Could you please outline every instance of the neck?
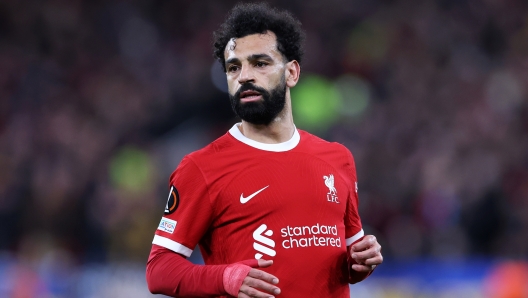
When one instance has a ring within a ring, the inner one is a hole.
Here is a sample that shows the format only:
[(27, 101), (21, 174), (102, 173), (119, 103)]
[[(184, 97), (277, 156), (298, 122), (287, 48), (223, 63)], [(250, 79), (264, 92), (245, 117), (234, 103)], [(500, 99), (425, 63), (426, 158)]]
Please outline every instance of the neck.
[(243, 120), (239, 128), (242, 134), (248, 138), (258, 142), (270, 144), (281, 143), (290, 140), (294, 133), (295, 129), (291, 108), (291, 103), (288, 95), (286, 104), (282, 112), (268, 125), (258, 125), (247, 122)]

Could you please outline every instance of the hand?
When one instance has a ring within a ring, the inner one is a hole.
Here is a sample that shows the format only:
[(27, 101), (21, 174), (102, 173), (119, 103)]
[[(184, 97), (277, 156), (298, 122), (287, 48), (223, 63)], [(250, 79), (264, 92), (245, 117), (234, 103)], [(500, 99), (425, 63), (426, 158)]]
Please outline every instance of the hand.
[[(274, 285), (279, 282), (278, 278), (268, 273), (258, 269), (252, 268), (248, 274), (244, 279), (239, 291), (238, 296), (240, 298), (246, 298), (251, 297), (262, 298), (275, 297), (271, 295), (267, 293), (272, 293), (276, 295), (280, 294), (280, 289)], [(266, 260), (258, 259), (258, 268), (265, 268), (271, 266), (274, 262), (271, 260)]]
[(374, 270), (376, 266), (383, 262), (383, 257), (381, 253), (381, 245), (377, 241), (376, 237), (372, 235), (366, 235), (363, 239), (353, 245), (350, 250), (351, 256), (356, 262), (357, 264), (352, 265), (352, 269), (359, 272), (368, 272)]

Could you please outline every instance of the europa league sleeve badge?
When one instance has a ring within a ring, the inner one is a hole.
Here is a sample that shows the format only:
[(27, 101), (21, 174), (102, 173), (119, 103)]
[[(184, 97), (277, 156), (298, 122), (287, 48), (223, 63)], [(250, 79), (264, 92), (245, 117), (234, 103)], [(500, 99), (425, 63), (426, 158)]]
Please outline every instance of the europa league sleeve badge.
[(170, 191), (168, 197), (164, 212), (165, 215), (171, 214), (176, 211), (179, 205), (180, 199), (179, 194), (175, 186), (171, 185)]

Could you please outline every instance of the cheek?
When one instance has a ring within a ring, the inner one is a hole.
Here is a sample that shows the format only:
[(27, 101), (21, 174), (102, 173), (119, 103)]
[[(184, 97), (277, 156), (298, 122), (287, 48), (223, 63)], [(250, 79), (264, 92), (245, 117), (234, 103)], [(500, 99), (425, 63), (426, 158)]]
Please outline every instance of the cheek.
[(228, 87), (228, 92), (233, 95), (234, 95), (240, 86), (238, 82), (235, 80), (230, 80), (228, 77), (227, 81)]
[(268, 84), (269, 82), (269, 86), (267, 87), (276, 87), (279, 83), (280, 85), (283, 76), (285, 76), (285, 71), (283, 66), (281, 65), (276, 65), (272, 70), (270, 78)]
[(280, 73), (276, 75), (268, 82), (268, 84), (267, 88), (270, 90), (277, 87), (281, 82), (282, 74), (282, 73)]

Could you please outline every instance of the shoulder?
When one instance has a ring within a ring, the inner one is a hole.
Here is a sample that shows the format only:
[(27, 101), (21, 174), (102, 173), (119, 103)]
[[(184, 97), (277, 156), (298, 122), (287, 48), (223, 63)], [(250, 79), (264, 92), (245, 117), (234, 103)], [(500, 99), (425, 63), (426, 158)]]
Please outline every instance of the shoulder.
[(195, 162), (200, 162), (201, 160), (213, 158), (218, 155), (223, 153), (223, 151), (227, 150), (235, 145), (228, 132), (210, 143), (204, 147), (200, 149), (190, 153), (184, 157), (191, 159)]
[(224, 152), (229, 150), (230, 147), (234, 146), (233, 142), (228, 134), (225, 134), (202, 148), (185, 155), (171, 175), (170, 181), (176, 178), (187, 179), (196, 179), (198, 178), (207, 180), (207, 174), (221, 167), (221, 162), (225, 160), (225, 156), (231, 155)]
[(191, 163), (203, 173), (201, 174), (205, 174), (223, 167), (227, 163), (232, 163), (234, 158), (239, 155), (232, 152), (241, 150), (240, 146), (230, 134), (226, 133), (202, 148), (188, 154), (183, 158), (178, 167), (181, 167), (182, 165)]
[(340, 143), (336, 142), (331, 142), (323, 139), (308, 132), (302, 130), (298, 130), (301, 137), (301, 141), (303, 149), (308, 150), (313, 152), (310, 153), (319, 154), (333, 156), (352, 158), (352, 154), (349, 149)]

